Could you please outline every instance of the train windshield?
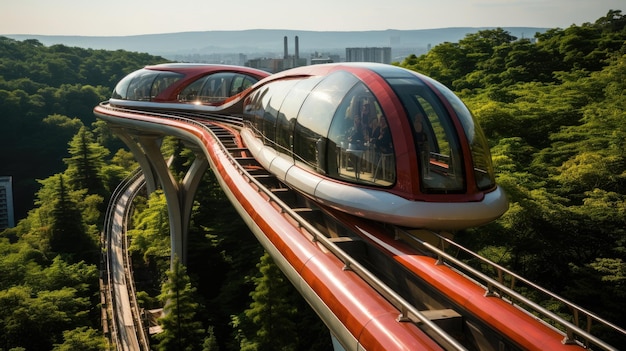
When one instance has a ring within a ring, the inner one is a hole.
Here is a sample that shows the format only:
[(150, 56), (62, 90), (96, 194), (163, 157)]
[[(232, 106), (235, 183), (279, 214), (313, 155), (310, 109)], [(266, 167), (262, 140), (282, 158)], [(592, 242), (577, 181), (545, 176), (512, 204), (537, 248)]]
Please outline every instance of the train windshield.
[(495, 187), (495, 177), (489, 148), (486, 137), (471, 113), (462, 101), (451, 91), (442, 84), (436, 81), (428, 79), (445, 97), (451, 105), (463, 126), (467, 140), (469, 140), (472, 157), (474, 175), (477, 187), (482, 190), (486, 190)]
[(432, 89), (415, 76), (410, 77), (386, 78), (390, 85), (401, 100), (405, 108), (410, 121), (419, 168), (421, 190), (426, 193), (461, 193), (466, 191), (465, 176), (463, 166), (463, 156), (462, 151), (454, 124), (446, 109), (437, 96), (433, 93)]
[(145, 69), (141, 69), (128, 75), (117, 84), (112, 94), (112, 98), (119, 99), (137, 101), (152, 101), (157, 95), (184, 76), (183, 74), (174, 72), (149, 70)]

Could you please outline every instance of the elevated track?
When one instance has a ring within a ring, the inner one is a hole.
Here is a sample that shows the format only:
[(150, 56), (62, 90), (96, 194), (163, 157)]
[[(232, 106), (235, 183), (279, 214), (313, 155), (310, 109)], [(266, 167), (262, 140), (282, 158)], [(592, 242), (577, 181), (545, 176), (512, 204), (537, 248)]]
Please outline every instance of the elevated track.
[[(264, 248), (328, 327), (333, 337), (347, 350), (618, 350), (591, 332), (598, 328), (626, 339), (626, 331), (464, 248), (440, 233), (413, 230), (357, 218), (320, 205), (286, 186), (256, 162), (241, 143), (238, 134), (241, 120), (231, 117), (113, 108), (104, 103), (95, 109), (97, 116), (106, 121), (115, 129), (133, 135), (173, 135), (202, 151), (224, 191)], [(548, 310), (519, 293), (520, 287), (551, 299), (560, 305), (559, 313)], [(118, 345), (125, 345), (129, 333), (123, 331), (127, 322), (113, 322)], [(479, 261), (481, 269), (470, 266), (451, 255), (451, 251), (460, 251)], [(117, 283), (111, 262), (121, 265), (121, 260), (107, 255), (109, 291)], [(111, 212), (127, 213), (129, 202), (117, 198), (111, 203), (120, 206)], [(111, 225), (120, 225), (112, 214), (106, 217)], [(107, 253), (125, 256), (107, 245)], [(144, 342), (136, 337), (138, 346)]]

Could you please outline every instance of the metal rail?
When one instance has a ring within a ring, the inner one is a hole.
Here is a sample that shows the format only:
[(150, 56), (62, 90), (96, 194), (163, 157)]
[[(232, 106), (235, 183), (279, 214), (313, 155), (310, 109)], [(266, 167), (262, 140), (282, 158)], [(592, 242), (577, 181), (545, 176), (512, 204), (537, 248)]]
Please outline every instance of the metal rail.
[[(465, 275), (485, 288), (485, 296), (501, 298), (532, 315), (538, 317), (543, 321), (563, 334), (564, 338), (562, 342), (566, 344), (581, 344), (587, 348), (597, 350), (619, 350), (591, 334), (592, 323), (598, 324), (614, 332), (619, 333), (626, 337), (626, 330), (619, 327), (603, 319), (589, 311), (524, 278), (517, 274), (485, 258), (438, 233), (430, 232), (438, 239), (440, 248), (420, 239), (403, 229), (397, 228), (397, 232), (403, 239), (415, 242), (438, 257), (436, 264), (444, 264)], [(529, 288), (560, 303), (564, 307), (571, 312), (571, 321), (566, 319), (531, 300), (514, 290), (517, 282), (524, 283)], [(487, 273), (474, 268), (444, 251), (446, 244), (463, 252), (480, 262), (498, 276), (496, 280)], [(581, 316), (585, 316), (586, 325), (582, 325)], [(505, 285), (506, 280), (510, 280), (510, 287)]]
[[(108, 302), (107, 314), (111, 320), (109, 324), (111, 329), (109, 340), (111, 344), (116, 345), (116, 349), (149, 350), (148, 343), (142, 321), (136, 301), (134, 289), (134, 281), (128, 264), (129, 260), (126, 248), (126, 240), (124, 239), (123, 249), (125, 253), (123, 258), (126, 278), (126, 287), (129, 293), (129, 298), (138, 341), (138, 345), (128, 345), (128, 340), (122, 340), (122, 331), (120, 328), (120, 319), (116, 312), (117, 310), (114, 285), (110, 256), (113, 251), (111, 245), (112, 223), (113, 223), (114, 213), (118, 203), (131, 186), (137, 182), (143, 175), (138, 168), (119, 184), (113, 192), (109, 202), (105, 216), (105, 227), (103, 232), (104, 238), (103, 242), (104, 248), (104, 255), (103, 259), (107, 274), (107, 284), (108, 288), (106, 294)], [(141, 187), (141, 184), (134, 188), (130, 198), (134, 197)], [(123, 219), (125, 228), (129, 213), (127, 206)]]

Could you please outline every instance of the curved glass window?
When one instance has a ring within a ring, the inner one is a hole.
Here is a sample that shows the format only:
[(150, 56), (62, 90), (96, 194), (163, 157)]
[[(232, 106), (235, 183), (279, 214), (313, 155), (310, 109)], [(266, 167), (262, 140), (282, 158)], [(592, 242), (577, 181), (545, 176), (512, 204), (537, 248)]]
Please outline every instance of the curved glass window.
[(330, 125), (336, 110), (342, 99), (357, 81), (353, 75), (346, 72), (338, 72), (328, 76), (313, 89), (304, 102), (298, 114), (294, 138), (294, 153), (297, 155), (298, 159), (319, 172), (326, 173), (327, 166), (325, 157), (327, 148), (327, 136)]
[(112, 93), (111, 97), (115, 99), (126, 99), (127, 95), (128, 87), (130, 83), (135, 76), (141, 72), (142, 71), (136, 71), (126, 76), (121, 80), (118, 83), (114, 89)]
[(230, 72), (222, 72), (203, 77), (190, 84), (182, 90), (178, 97), (179, 102), (208, 103), (214, 103), (219, 102), (242, 91), (255, 83), (257, 79), (246, 75)]
[(244, 119), (266, 143), (273, 143), (272, 147), (282, 153), (290, 156), (302, 166), (337, 179), (370, 185), (387, 186), (392, 185), (396, 178), (393, 146), (390, 132), (378, 102), (364, 84), (351, 74), (346, 72), (338, 72), (325, 77), (312, 77), (304, 79), (282, 80), (270, 83), (254, 92), (245, 102)]
[[(303, 81), (297, 80), (282, 80), (280, 81), (272, 82), (256, 91), (246, 100), (244, 110), (244, 118), (256, 132), (258, 136), (263, 138), (264, 143), (270, 143), (276, 149), (283, 153), (293, 157), (291, 143), (295, 120), (298, 110), (291, 114), (286, 114), (280, 110), (287, 94), (297, 100), (298, 106), (302, 104), (302, 100), (306, 97), (306, 94), (299, 99), (293, 94), (299, 90), (292, 87)], [(286, 101), (284, 105), (289, 105)]]
[(280, 152), (292, 156), (292, 137), (295, 124), (295, 119), (296, 115), (287, 115), (282, 109), (284, 104), (286, 104), (285, 99), (287, 95), (292, 96), (292, 92), (294, 92), (294, 85), (301, 81), (297, 80), (283, 80), (271, 85), (273, 92), (269, 107), (272, 112), (273, 119), (275, 122), (275, 129), (272, 130), (272, 135), (275, 135), (274, 140), (276, 144), (275, 147)]
[(261, 131), (263, 130), (263, 117), (264, 111), (263, 104), (262, 100), (269, 90), (267, 86), (256, 91), (247, 98), (245, 102), (244, 113), (245, 122), (249, 124), (254, 131), (257, 136), (263, 138)]
[(450, 103), (461, 122), (465, 131), (466, 137), (469, 142), (472, 155), (473, 169), (477, 187), (482, 190), (490, 189), (495, 186), (495, 177), (489, 148), (486, 137), (480, 127), (467, 107), (455, 94), (442, 84), (436, 81), (430, 80), (446, 98)]
[(313, 88), (322, 81), (320, 77), (312, 77), (301, 80), (294, 80), (294, 84), (289, 91), (281, 105), (279, 113), (280, 117), (277, 122), (276, 139), (277, 147), (282, 150), (289, 150), (289, 155), (293, 157), (294, 131), (296, 123), (296, 119), (305, 100)]
[(112, 94), (112, 98), (137, 101), (152, 101), (158, 94), (183, 77), (183, 74), (172, 72), (155, 71), (143, 69), (130, 74), (121, 80), (116, 86)]
[(462, 150), (458, 140), (456, 129), (447, 111), (437, 96), (417, 77), (409, 78), (387, 78), (387, 80), (404, 105), (413, 127), (413, 134), (420, 170), (420, 182), (423, 192), (438, 193), (455, 193), (462, 192), (466, 190), (462, 156)]
[(390, 186), (395, 182), (396, 176), (393, 144), (386, 117), (382, 113), (379, 103), (365, 85), (359, 80), (344, 97), (334, 116), (328, 135), (327, 159), (335, 162), (329, 162), (329, 175), (345, 180), (371, 185)]

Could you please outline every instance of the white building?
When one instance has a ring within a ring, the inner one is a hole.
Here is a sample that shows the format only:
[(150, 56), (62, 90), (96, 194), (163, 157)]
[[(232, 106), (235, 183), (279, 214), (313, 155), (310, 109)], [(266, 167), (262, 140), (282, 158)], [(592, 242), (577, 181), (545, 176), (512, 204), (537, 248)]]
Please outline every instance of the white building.
[(8, 176), (0, 176), (0, 230), (2, 229), (11, 228), (15, 226), (14, 219), (13, 198), (12, 185), (12, 177)]
[(391, 47), (366, 47), (364, 48), (346, 48), (346, 62), (374, 62), (378, 63), (391, 64)]

